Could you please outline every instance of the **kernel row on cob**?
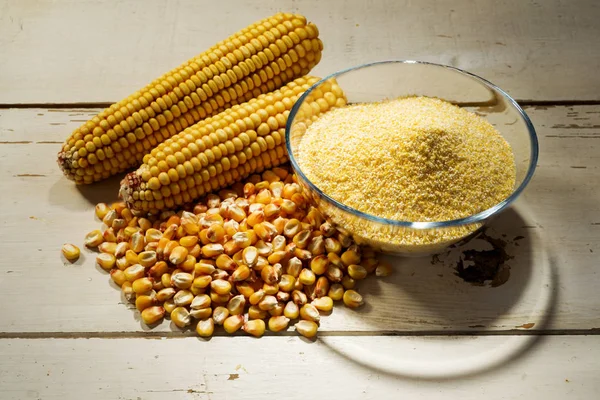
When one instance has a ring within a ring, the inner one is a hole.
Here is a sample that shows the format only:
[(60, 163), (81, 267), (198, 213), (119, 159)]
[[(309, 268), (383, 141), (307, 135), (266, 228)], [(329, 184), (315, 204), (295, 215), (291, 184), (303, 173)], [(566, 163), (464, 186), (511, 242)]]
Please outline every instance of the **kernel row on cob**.
[(300, 15), (279, 13), (251, 25), (155, 80), (147, 86), (106, 109), (74, 131), (64, 144), (58, 155), (58, 162), (65, 175), (78, 184), (91, 183), (139, 165), (146, 153), (160, 143), (204, 118), (214, 115), (230, 107), (276, 89), (298, 77), (305, 75), (319, 62), (323, 46), (318, 37), (318, 28)]
[[(354, 289), (357, 281), (374, 272), (379, 276), (389, 276), (390, 266), (379, 262), (372, 250), (355, 245), (347, 233), (326, 221), (316, 208), (310, 206), (299, 185), (287, 168), (275, 168), (249, 177), (245, 183), (239, 182), (217, 194), (210, 194), (194, 206), (178, 212), (168, 211), (146, 218), (137, 216), (122, 202), (113, 205), (97, 204), (96, 215), (104, 222), (104, 229), (91, 232), (85, 238), (86, 247), (98, 249), (97, 264), (109, 272), (112, 279), (121, 289), (126, 299), (134, 303), (145, 324), (154, 325), (167, 315), (177, 327), (183, 328), (194, 323), (199, 336), (211, 336), (219, 324), (229, 334), (241, 329), (248, 334), (259, 337), (268, 329), (275, 332), (287, 329), (290, 321), (299, 319), (294, 329), (305, 337), (313, 337), (317, 331), (321, 312), (331, 311), (335, 301), (343, 301), (346, 306), (354, 308), (363, 304), (362, 296)], [(69, 246), (67, 254), (73, 254)]]
[[(128, 174), (122, 182), (120, 194), (129, 207), (138, 211), (156, 213), (165, 209), (172, 209), (192, 201), (209, 192), (221, 189), (250, 175), (281, 164), (288, 160), (284, 141), (287, 118), (294, 103), (309, 87), (318, 82), (319, 78), (307, 76), (296, 79), (280, 89), (268, 94), (264, 94), (243, 104), (234, 106), (215, 116), (206, 119), (186, 129), (159, 145), (144, 157), (142, 165), (134, 172)], [(305, 100), (305, 112), (310, 111), (313, 119), (333, 108), (345, 106), (346, 100), (345, 95), (334, 79), (324, 83)]]

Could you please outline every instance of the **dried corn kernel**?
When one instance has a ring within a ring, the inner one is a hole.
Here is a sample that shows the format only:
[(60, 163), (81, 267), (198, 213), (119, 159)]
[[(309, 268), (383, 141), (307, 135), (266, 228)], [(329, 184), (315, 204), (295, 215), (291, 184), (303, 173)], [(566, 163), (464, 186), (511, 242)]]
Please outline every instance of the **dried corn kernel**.
[(145, 324), (150, 325), (154, 324), (160, 321), (164, 317), (165, 313), (165, 308), (158, 306), (153, 306), (142, 310), (141, 315), (142, 319)]
[[(214, 320), (211, 318), (207, 318), (202, 320), (198, 321), (196, 328), (196, 331), (199, 336), (204, 337), (209, 337), (213, 335), (214, 331)], [(233, 332), (228, 332), (231, 333)]]
[(62, 252), (65, 258), (70, 261), (73, 262), (77, 260), (79, 258), (80, 254), (80, 250), (77, 246), (70, 244), (64, 244), (62, 248)]
[(255, 320), (250, 320), (246, 322), (243, 326), (243, 330), (247, 333), (255, 337), (261, 337), (264, 333), (266, 329), (265, 322), (261, 319), (253, 319)]
[(317, 334), (318, 326), (314, 321), (304, 320), (300, 320), (295, 324), (295, 328), (298, 333), (307, 338), (311, 338), (315, 336)]
[(352, 308), (356, 308), (362, 305), (363, 303), (363, 297), (357, 292), (353, 290), (346, 290), (344, 293), (343, 298), (344, 304), (348, 307)]

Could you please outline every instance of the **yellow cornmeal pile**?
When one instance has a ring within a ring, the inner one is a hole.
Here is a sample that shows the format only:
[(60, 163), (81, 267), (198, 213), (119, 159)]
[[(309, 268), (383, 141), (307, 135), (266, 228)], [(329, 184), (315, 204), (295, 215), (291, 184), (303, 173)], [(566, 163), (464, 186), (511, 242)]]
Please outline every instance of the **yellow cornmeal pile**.
[[(325, 193), (348, 206), (369, 214), (389, 219), (408, 221), (444, 221), (468, 216), (487, 209), (505, 198), (512, 192), (515, 181), (514, 157), (510, 146), (490, 123), (479, 116), (439, 99), (424, 97), (407, 97), (384, 102), (353, 105), (333, 110), (319, 118), (309, 126), (300, 143), (298, 154), (299, 164), (310, 180)], [(435, 236), (424, 240), (414, 237), (405, 238), (404, 242), (419, 242), (436, 241)]]

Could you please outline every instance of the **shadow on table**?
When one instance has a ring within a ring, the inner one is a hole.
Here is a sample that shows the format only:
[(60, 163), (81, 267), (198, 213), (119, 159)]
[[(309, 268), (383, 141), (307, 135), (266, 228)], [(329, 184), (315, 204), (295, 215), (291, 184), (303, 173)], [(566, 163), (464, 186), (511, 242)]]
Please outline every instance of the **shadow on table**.
[[(464, 367), (463, 359), (457, 360), (457, 368), (447, 368), (446, 372), (435, 373), (434, 359), (430, 370), (419, 371), (415, 355), (398, 355), (404, 360), (385, 359), (385, 355), (366, 352), (359, 357), (323, 337), (323, 342), (334, 351), (363, 366), (388, 374), (413, 378), (438, 380), (472, 375), (496, 368), (523, 355), (534, 347), (539, 338), (534, 332), (548, 328), (557, 300), (558, 278), (554, 264), (539, 234), (540, 227), (527, 220), (515, 208), (511, 208), (490, 223), (483, 233), (466, 244), (436, 256), (423, 258), (388, 258), (396, 266), (395, 274), (386, 281), (379, 279), (368, 279), (360, 288), (369, 306), (356, 311), (356, 318), (368, 323), (376, 334), (387, 336), (439, 336), (439, 341), (458, 338), (493, 334), (501, 336), (504, 347), (495, 348), (486, 361), (486, 353), (464, 355), (473, 360), (472, 367)], [(493, 266), (494, 260), (486, 260), (484, 256), (495, 257), (502, 256), (503, 251), (506, 259), (499, 265), (502, 277), (479, 282), (487, 276), (478, 276), (477, 263), (488, 263)], [(480, 253), (468, 264), (466, 255)], [(415, 367), (411, 369), (410, 357), (414, 357)], [(471, 267), (477, 267), (470, 273), (464, 272)]]
[[(451, 331), (461, 331), (486, 328), (515, 328), (501, 325), (501, 319), (509, 314), (521, 302), (528, 303), (535, 300), (527, 297), (536, 283), (533, 279), (536, 255), (532, 247), (531, 228), (514, 209), (509, 209), (502, 216), (491, 223), (484, 231), (467, 243), (438, 255), (418, 258), (408, 258), (384, 256), (395, 268), (395, 273), (388, 279), (369, 279), (360, 285), (360, 291), (365, 293), (366, 302), (378, 310), (373, 310), (367, 307), (355, 311), (377, 330), (390, 331), (390, 319), (395, 321), (392, 325), (423, 331), (431, 328)], [(536, 321), (522, 321), (529, 324)], [(386, 291), (381, 289), (386, 284)]]
[[(125, 172), (106, 179), (89, 185), (76, 185), (71, 181), (64, 177), (62, 177), (50, 188), (49, 201), (52, 205), (56, 205), (66, 209), (77, 210), (87, 209), (91, 205), (95, 205), (101, 202), (110, 203), (118, 200), (118, 194), (121, 181), (125, 175)], [(81, 201), (82, 198), (86, 201)]]

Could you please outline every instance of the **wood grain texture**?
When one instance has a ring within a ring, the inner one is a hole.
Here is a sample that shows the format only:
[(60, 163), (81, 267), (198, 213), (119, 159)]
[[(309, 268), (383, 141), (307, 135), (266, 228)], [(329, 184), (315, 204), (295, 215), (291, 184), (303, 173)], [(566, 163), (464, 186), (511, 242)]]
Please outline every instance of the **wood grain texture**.
[[(0, 396), (4, 400), (81, 398), (92, 399), (212, 399), (301, 399), (312, 398), (375, 399), (404, 398), (439, 399), (442, 392), (444, 398), (484, 399), (542, 398), (552, 400), (597, 398), (600, 388), (597, 372), (600, 366), (594, 351), (600, 344), (600, 336), (582, 337), (543, 337), (531, 349), (497, 365), (491, 371), (479, 370), (466, 376), (449, 379), (443, 375), (432, 379), (417, 379), (403, 374), (365, 366), (362, 358), (340, 355), (334, 348), (350, 343), (376, 351), (396, 354), (407, 366), (425, 361), (433, 364), (442, 363), (448, 375), (469, 356), (481, 357), (503, 346), (508, 337), (452, 338), (357, 338), (341, 337), (325, 342), (310, 343), (298, 338), (214, 338), (208, 342), (192, 338), (164, 340), (99, 339), (31, 340), (0, 340), (2, 382)], [(260, 351), (247, 351), (260, 344)]]
[(390, 59), (415, 59), (452, 65), (483, 76), (522, 100), (600, 100), (599, 52), (595, 51), (600, 33), (600, 4), (595, 0), (526, 2), (515, 0), (462, 0), (453, 2), (393, 0), (374, 1), (352, 0), (325, 1), (313, 0), (291, 0), (203, 2), (190, 0), (149, 0), (142, 2), (119, 1), (107, 6), (103, 0), (67, 1), (30, 0), (25, 2), (2, 0), (0, 4), (0, 103), (65, 103), (118, 101), (163, 73), (252, 22), (282, 10), (302, 13), (318, 25), (325, 47), (322, 61), (313, 72), (319, 76), (362, 63)]
[[(435, 258), (397, 259), (397, 273), (389, 279), (370, 279), (359, 285), (368, 305), (356, 312), (338, 306), (331, 315), (323, 318), (322, 331), (334, 335), (344, 332), (410, 333), (415, 332), (504, 332), (514, 330), (590, 330), (600, 327), (600, 298), (596, 295), (600, 280), (597, 263), (600, 246), (600, 166), (598, 157), (600, 106), (540, 107), (526, 109), (538, 130), (542, 155), (533, 181), (514, 207), (491, 224), (488, 236), (505, 241), (511, 272), (508, 282), (496, 288), (476, 286), (465, 282), (455, 274), (457, 258), (465, 248), (461, 248)], [(95, 253), (84, 250), (82, 258), (73, 265), (60, 258), (60, 247), (67, 241), (82, 247), (84, 234), (101, 226), (92, 213), (95, 202), (115, 200), (119, 177), (91, 186), (77, 187), (63, 177), (55, 162), (60, 143), (72, 129), (98, 111), (93, 109), (2, 109), (0, 115), (0, 241), (3, 245), (3, 255), (0, 259), (0, 298), (20, 306), (5, 309), (0, 331), (10, 335), (30, 332), (45, 333), (78, 332), (96, 335), (135, 332), (140, 334), (147, 329), (112, 285), (107, 274), (94, 265)], [(161, 335), (172, 335), (168, 320), (154, 330)], [(482, 250), (490, 247), (489, 240), (475, 240), (468, 245)], [(175, 335), (191, 335), (195, 333), (176, 331)]]

